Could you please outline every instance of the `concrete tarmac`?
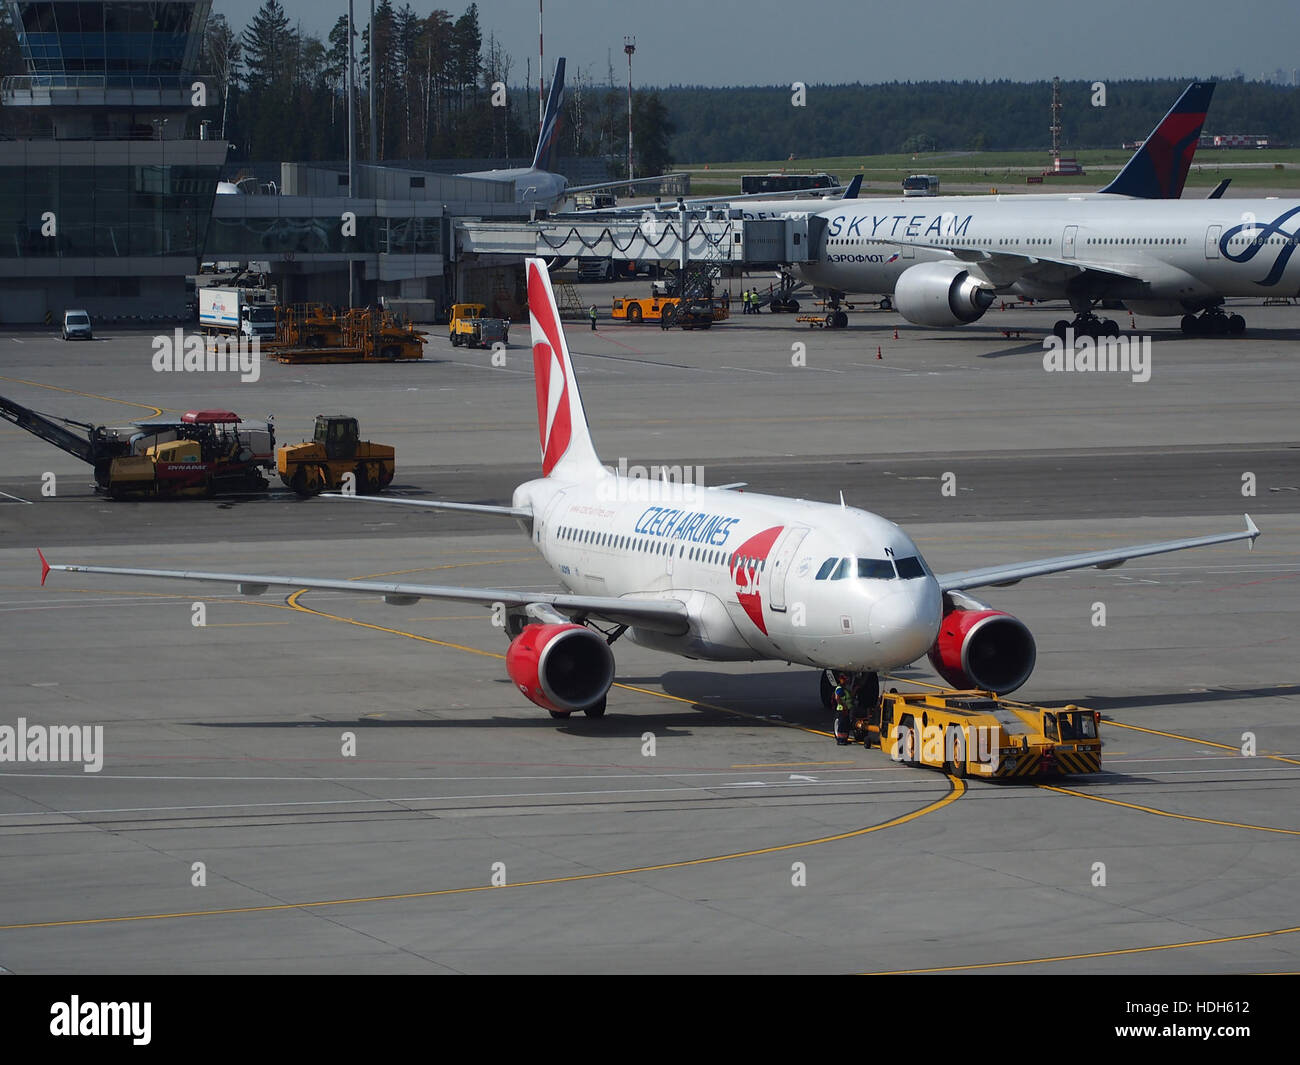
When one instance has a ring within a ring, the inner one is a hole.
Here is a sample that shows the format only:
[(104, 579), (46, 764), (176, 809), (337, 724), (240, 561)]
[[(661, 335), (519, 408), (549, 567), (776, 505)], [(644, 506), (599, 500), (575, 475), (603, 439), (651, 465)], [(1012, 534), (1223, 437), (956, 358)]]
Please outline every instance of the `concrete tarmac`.
[[(485, 612), (451, 603), (398, 608), (338, 592), (244, 599), (223, 587), (57, 573), (40, 589), (36, 546), (56, 560), (552, 589), (553, 577), (511, 523), (292, 497), (114, 505), (89, 493), (86, 466), (0, 422), (0, 725), (103, 725), (103, 766), (0, 762), (0, 968), (16, 972), (834, 972), (921, 970), (1123, 973), (1295, 971), (1300, 825), (1296, 580), (1300, 580), (1300, 475), (1295, 466), (1296, 307), (1243, 307), (1253, 334), (1226, 342), (1155, 333), (1152, 380), (1044, 372), (1041, 338), (1060, 310), (1018, 309), (986, 315), (1020, 339), (986, 325), (952, 335), (895, 325), (896, 315), (863, 312), (844, 333), (811, 332), (782, 317), (738, 318), (705, 334), (568, 327), (597, 446), (610, 464), (703, 464), (707, 481), (864, 505), (906, 525), (936, 571), (1237, 528), (1248, 510), (1264, 530), (1253, 552), (1240, 543), (987, 589), (985, 597), (1026, 621), (1039, 644), (1038, 669), (1017, 698), (1088, 705), (1103, 712), (1104, 773), (1040, 786), (959, 782), (827, 739), (813, 671), (775, 664), (721, 665), (675, 659), (620, 642), (608, 717), (559, 723), (519, 697), (504, 672), (505, 639)], [(433, 339), (424, 365), (289, 368), (269, 363), (253, 384), (150, 370), (150, 335), (126, 334), (84, 345), (0, 330), (0, 393), (70, 417), (111, 424), (161, 409), (228, 406), (251, 418), (275, 411), (281, 441), (298, 438), (318, 410), (356, 413), (365, 436), (398, 446), (399, 493), (498, 502), (536, 469), (535, 405), (524, 335), (516, 334), (506, 368)], [(893, 683), (936, 681), (923, 662)], [(956, 495), (942, 494), (942, 473), (956, 473)], [(41, 496), (44, 473), (54, 472), (57, 495)]]

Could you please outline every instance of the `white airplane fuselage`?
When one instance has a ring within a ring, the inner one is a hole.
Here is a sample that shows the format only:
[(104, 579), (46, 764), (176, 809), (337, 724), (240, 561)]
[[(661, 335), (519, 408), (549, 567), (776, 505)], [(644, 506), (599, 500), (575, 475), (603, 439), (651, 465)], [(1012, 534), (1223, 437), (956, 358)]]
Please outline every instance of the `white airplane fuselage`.
[[(1116, 295), (1152, 314), (1178, 314), (1221, 296), (1295, 296), (1300, 289), (1300, 257), (1293, 254), (1300, 239), (1300, 202), (1272, 199), (1181, 201), (1098, 196), (1037, 201), (1035, 197), (997, 197), (977, 202), (958, 197), (863, 202), (822, 212), (827, 221), (818, 261), (795, 267), (798, 276), (817, 286), (849, 293), (891, 294), (902, 272), (922, 261), (957, 261), (953, 252), (985, 253), (985, 263), (964, 259), (976, 274), (984, 269), (997, 289), (1037, 298), (1066, 298), (1077, 289), (1077, 277), (1065, 276), (1070, 265), (1125, 275), (1101, 280)], [(1021, 277), (998, 284), (998, 271), (1015, 273), (1016, 265), (999, 254), (1025, 260), (1040, 256), (1062, 265), (1060, 279)]]
[(524, 483), (514, 493), (514, 505), (533, 510), (532, 541), (566, 590), (579, 594), (674, 599), (686, 602), (691, 628), (682, 637), (633, 628), (630, 637), (642, 645), (692, 658), (718, 660), (770, 659), (827, 668), (877, 671), (900, 667), (924, 655), (935, 641), (942, 614), (941, 590), (910, 538), (892, 522), (862, 510), (829, 504), (625, 477), (606, 471), (593, 481), (567, 482), (550, 477)]

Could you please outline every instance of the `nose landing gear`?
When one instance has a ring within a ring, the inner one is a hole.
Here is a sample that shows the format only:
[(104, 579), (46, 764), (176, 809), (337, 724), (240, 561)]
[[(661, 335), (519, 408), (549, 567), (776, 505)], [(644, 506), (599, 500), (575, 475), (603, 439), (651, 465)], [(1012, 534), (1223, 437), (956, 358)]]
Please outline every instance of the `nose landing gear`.
[[(820, 685), (823, 705), (835, 713), (834, 732), (837, 744), (846, 745), (851, 739), (865, 741), (867, 734), (864, 724), (873, 719), (879, 724), (880, 686), (878, 673), (824, 670), (821, 676)], [(846, 693), (840, 698), (836, 695), (837, 687)]]

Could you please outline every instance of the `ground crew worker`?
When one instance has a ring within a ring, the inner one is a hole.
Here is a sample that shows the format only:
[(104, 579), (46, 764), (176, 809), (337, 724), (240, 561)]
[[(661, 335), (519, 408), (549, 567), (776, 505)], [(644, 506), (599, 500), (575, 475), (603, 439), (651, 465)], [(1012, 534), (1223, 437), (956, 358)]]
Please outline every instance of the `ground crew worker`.
[(854, 715), (855, 705), (853, 696), (847, 684), (839, 683), (834, 690), (835, 717), (834, 726), (834, 733), (837, 745), (848, 745)]
[(592, 332), (597, 330), (597, 308), (594, 303), (590, 308), (589, 314)]
[(748, 291), (742, 289), (741, 295), (742, 307), (742, 314), (749, 314), (749, 306)]

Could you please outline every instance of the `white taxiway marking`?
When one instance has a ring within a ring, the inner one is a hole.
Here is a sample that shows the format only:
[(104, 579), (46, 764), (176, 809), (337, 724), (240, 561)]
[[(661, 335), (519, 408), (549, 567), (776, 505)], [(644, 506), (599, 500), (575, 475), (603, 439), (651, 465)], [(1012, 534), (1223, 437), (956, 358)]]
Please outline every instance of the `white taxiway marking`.
[[(48, 817), (139, 813), (170, 813), (187, 811), (242, 810), (335, 806), (392, 805), (407, 803), (451, 802), (481, 800), (515, 800), (537, 798), (574, 798), (592, 800), (622, 795), (710, 792), (718, 790), (718, 786), (691, 786), (670, 788), (637, 788), (592, 790), (410, 796), (376, 799), (354, 799), (253, 803), (69, 810), (39, 810), (5, 813), (2, 818), (27, 817)], [(822, 782), (819, 787), (837, 787), (864, 783), (860, 781)], [(934, 777), (904, 782), (919, 784), (933, 784)], [(784, 783), (764, 784), (756, 781), (751, 787), (763, 786), (792, 787)], [(11, 828), (22, 826), (6, 825)]]
[(0, 496), (3, 496), (7, 499), (21, 504), (32, 505), (31, 501), (0, 491)]

